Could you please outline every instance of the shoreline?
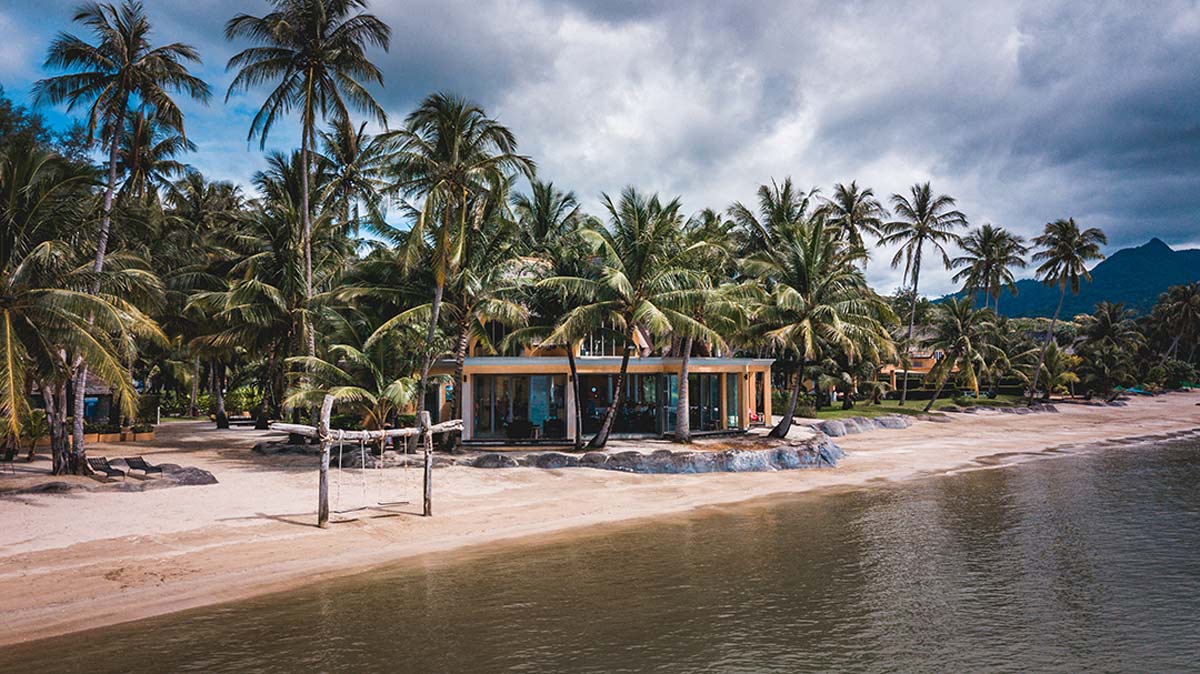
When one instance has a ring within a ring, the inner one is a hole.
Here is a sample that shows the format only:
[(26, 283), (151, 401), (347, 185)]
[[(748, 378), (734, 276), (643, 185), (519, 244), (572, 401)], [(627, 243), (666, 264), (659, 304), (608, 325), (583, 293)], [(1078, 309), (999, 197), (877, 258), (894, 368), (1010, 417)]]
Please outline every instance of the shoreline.
[[(255, 463), (246, 446), (213, 448), (214, 438), (236, 436), (243, 446), (260, 436), (244, 431), (222, 437), (200, 425), (170, 429), (160, 444), (172, 443), (152, 460), (204, 465), (223, 481), (218, 485), (128, 493), (26, 496), (0, 500), (0, 510), (17, 525), (0, 538), (4, 594), (0, 601), (0, 645), (12, 645), (216, 604), (247, 599), (388, 566), (453, 562), (458, 556), (495, 548), (513, 548), (588, 534), (612, 526), (636, 526), (639, 521), (717, 507), (750, 506), (765, 499), (869, 488), (971, 470), (980, 470), (1072, 453), (1099, 446), (1157, 440), (1164, 434), (1200, 431), (1200, 395), (1183, 393), (1135, 400), (1123, 409), (1062, 405), (1059, 412), (1034, 415), (953, 415), (945, 422), (918, 421), (908, 429), (873, 431), (834, 439), (848, 454), (838, 467), (770, 472), (651, 475), (592, 470), (523, 468), (490, 470), (449, 466), (435, 473), (435, 518), (414, 517), (417, 505), (406, 505), (319, 531), (305, 505), (315, 500), (315, 470), (295, 462)], [(63, 532), (54, 526), (71, 517)]]

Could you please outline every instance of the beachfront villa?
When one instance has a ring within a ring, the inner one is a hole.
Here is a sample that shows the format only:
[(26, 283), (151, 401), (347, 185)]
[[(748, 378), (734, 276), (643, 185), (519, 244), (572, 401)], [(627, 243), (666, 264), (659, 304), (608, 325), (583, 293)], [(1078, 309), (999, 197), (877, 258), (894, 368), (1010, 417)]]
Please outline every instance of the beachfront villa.
[[(896, 363), (889, 363), (880, 368), (879, 379), (889, 381), (892, 390), (896, 390), (902, 383), (907, 374), (911, 385), (920, 386), (930, 374), (937, 363), (943, 356), (941, 352), (920, 351), (912, 350), (909, 356), (909, 366), (906, 371), (903, 365)], [(959, 370), (955, 366), (954, 371)]]
[[(463, 369), (463, 440), (467, 443), (483, 444), (528, 443), (566, 444), (575, 440), (576, 408), (567, 353), (561, 346), (532, 346), (510, 355), (484, 355), (484, 347), (473, 339)], [(696, 435), (747, 431), (752, 426), (764, 424), (771, 414), (770, 358), (718, 358), (698, 343), (689, 362), (688, 388), (691, 432)], [(675, 429), (682, 358), (656, 355), (648, 335), (636, 330), (626, 377), (624, 400), (614, 419), (613, 437), (662, 437), (671, 435)], [(599, 335), (582, 340), (576, 348), (582, 433), (585, 440), (597, 433), (612, 402), (622, 360), (621, 345), (610, 337)], [(448, 418), (451, 389), (439, 387), (441, 417)], [(454, 362), (443, 359), (432, 370), (439, 374), (453, 374)]]

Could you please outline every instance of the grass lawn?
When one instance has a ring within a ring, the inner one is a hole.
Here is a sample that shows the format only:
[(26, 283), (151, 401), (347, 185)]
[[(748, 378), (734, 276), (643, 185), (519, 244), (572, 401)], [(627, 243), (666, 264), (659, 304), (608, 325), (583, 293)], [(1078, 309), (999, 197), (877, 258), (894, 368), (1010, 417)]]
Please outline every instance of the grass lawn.
[[(817, 415), (817, 419), (842, 419), (852, 417), (872, 417), (893, 414), (902, 414), (915, 415), (923, 413), (928, 400), (908, 401), (905, 406), (900, 406), (898, 400), (884, 400), (878, 405), (872, 405), (865, 402), (858, 402), (853, 409), (845, 410), (841, 409), (841, 403), (837, 402), (831, 407), (822, 408)], [(1018, 396), (1010, 396), (1002, 395), (994, 399), (983, 398), (971, 401), (975, 406), (1008, 407), (1020, 404), (1021, 400)], [(941, 398), (933, 406), (934, 412), (948, 405), (956, 405), (952, 398)]]

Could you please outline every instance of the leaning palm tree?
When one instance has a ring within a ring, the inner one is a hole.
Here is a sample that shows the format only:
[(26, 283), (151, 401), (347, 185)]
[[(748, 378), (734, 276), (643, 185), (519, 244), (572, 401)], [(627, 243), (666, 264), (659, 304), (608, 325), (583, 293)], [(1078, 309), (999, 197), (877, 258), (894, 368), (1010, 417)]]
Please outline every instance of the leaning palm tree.
[(716, 340), (718, 336), (692, 318), (690, 311), (704, 294), (698, 290), (698, 275), (682, 265), (682, 258), (692, 251), (682, 243), (680, 234), (681, 222), (678, 198), (664, 204), (657, 195), (646, 196), (629, 186), (616, 202), (604, 194), (603, 202), (609, 214), (609, 227), (585, 230), (582, 235), (590, 242), (598, 269), (595, 277), (551, 277), (538, 282), (544, 287), (559, 288), (580, 298), (581, 302), (568, 311), (548, 338), (549, 343), (572, 343), (577, 336), (608, 325), (621, 335), (622, 359), (618, 377), (613, 387), (613, 398), (596, 433), (587, 446), (598, 450), (606, 445), (618, 410), (624, 401), (624, 388), (631, 352), (635, 345), (635, 332), (642, 327), (650, 336), (660, 336), (685, 326), (696, 334)]
[[(879, 240), (880, 245), (900, 245), (890, 264), (894, 269), (904, 264), (904, 277), (913, 293), (904, 347), (906, 356), (911, 347), (918, 301), (919, 280), (925, 246), (929, 244), (940, 254), (945, 267), (950, 269), (951, 261), (944, 246), (958, 242), (959, 237), (954, 231), (967, 225), (966, 215), (952, 207), (957, 203), (952, 197), (945, 195), (934, 195), (929, 182), (911, 186), (911, 198), (900, 194), (892, 194), (892, 206), (897, 219), (886, 223), (882, 227), (883, 236)], [(908, 379), (906, 371), (901, 390), (900, 405), (904, 405), (907, 399)]]
[[(186, 64), (201, 62), (196, 50), (188, 44), (172, 43), (155, 47), (150, 42), (151, 26), (141, 3), (128, 0), (120, 5), (87, 3), (78, 9), (73, 19), (89, 28), (96, 40), (94, 45), (70, 33), (61, 33), (50, 45), (45, 67), (72, 72), (41, 80), (34, 85), (35, 100), (55, 104), (67, 103), (68, 110), (89, 102), (87, 133), (89, 141), (98, 135), (108, 150), (108, 170), (95, 248), (93, 293), (98, 292), (109, 239), (114, 198), (117, 188), (119, 155), (130, 109), (137, 109), (152, 117), (186, 141), (183, 115), (171, 95), (181, 93), (206, 103), (210, 95), (208, 85), (190, 73)], [(82, 449), (83, 442), (84, 396), (74, 396), (74, 441)], [(75, 377), (76, 390), (84, 390), (88, 366), (80, 360)]]
[(1046, 286), (1057, 286), (1061, 294), (1035, 368), (1029, 390), (1029, 403), (1034, 403), (1039, 378), (1048, 348), (1055, 338), (1054, 333), (1068, 287), (1074, 295), (1079, 292), (1081, 280), (1090, 282), (1091, 276), (1086, 264), (1105, 258), (1100, 247), (1108, 242), (1105, 235), (1098, 227), (1081, 230), (1073, 218), (1055, 220), (1045, 225), (1043, 233), (1033, 240), (1039, 248), (1033, 255), (1033, 260), (1041, 262), (1036, 271), (1038, 277)]
[(865, 249), (863, 233), (879, 238), (884, 218), (889, 217), (887, 211), (875, 196), (872, 188), (859, 188), (853, 180), (849, 185), (835, 184), (833, 197), (824, 200), (818, 211), (828, 219), (831, 226), (836, 227), (839, 235), (843, 237), (853, 246)]
[(771, 437), (786, 438), (791, 426), (808, 366), (824, 362), (835, 349), (844, 353), (849, 362), (894, 356), (894, 346), (884, 322), (895, 317), (883, 301), (869, 289), (860, 267), (861, 251), (850, 246), (819, 217), (808, 222), (778, 230), (773, 248), (759, 252), (744, 262), (744, 271), (759, 283), (762, 295), (751, 322), (751, 334), (797, 356), (797, 367), (792, 380), (787, 409), (779, 423), (770, 432)]
[(1014, 296), (1018, 293), (1012, 268), (1024, 268), (1027, 264), (1023, 256), (1029, 251), (1022, 238), (992, 224), (985, 224), (958, 240), (965, 254), (952, 260), (951, 267), (960, 270), (952, 278), (953, 282), (962, 283), (964, 291), (969, 294), (982, 294), (995, 301), (995, 309), (998, 314), (999, 300), (1002, 290), (1006, 287)]
[(956, 369), (968, 387), (973, 389), (975, 396), (979, 397), (979, 372), (986, 368), (989, 358), (989, 352), (998, 349), (988, 341), (988, 335), (991, 330), (990, 312), (974, 309), (972, 298), (952, 298), (938, 305), (933, 326), (936, 336), (931, 346), (943, 355), (931, 371), (931, 375), (938, 381), (937, 389), (923, 410), (928, 413), (941, 395), (947, 381)]
[(510, 180), (510, 174), (519, 173), (532, 178), (535, 168), (533, 160), (517, 153), (516, 138), (509, 129), (487, 115), (481, 107), (464, 99), (441, 93), (430, 94), (408, 117), (403, 128), (385, 136), (396, 145), (391, 158), (394, 166), (395, 190), (404, 196), (421, 202), (406, 240), (405, 263), (409, 270), (429, 263), (435, 276), (428, 332), (427, 351), (421, 370), (418, 411), (424, 411), (429, 368), (436, 354), (433, 348), (446, 285), (461, 268), (469, 231), (480, 226), (484, 213), (470, 210), (470, 204), (484, 205), (487, 201), (472, 198), (502, 189)]
[[(358, 11), (367, 8), (366, 0), (269, 0), (272, 11), (260, 17), (240, 13), (226, 23), (225, 39), (248, 38), (258, 44), (231, 56), (225, 68), (239, 70), (227, 90), (226, 101), (235, 93), (274, 82), (274, 87), (251, 123), (247, 139), (258, 137), (263, 148), (272, 127), (284, 114), (299, 108), (301, 125), (301, 212), (304, 259), (305, 298), (313, 298), (312, 219), (309, 182), (318, 121), (331, 117), (337, 124), (349, 124), (351, 106), (386, 126), (386, 114), (365, 87), (364, 82), (382, 83), (382, 73), (365, 54), (370, 45), (388, 50), (391, 29), (376, 16)], [(310, 358), (315, 355), (315, 337), (310, 329), (307, 347)]]

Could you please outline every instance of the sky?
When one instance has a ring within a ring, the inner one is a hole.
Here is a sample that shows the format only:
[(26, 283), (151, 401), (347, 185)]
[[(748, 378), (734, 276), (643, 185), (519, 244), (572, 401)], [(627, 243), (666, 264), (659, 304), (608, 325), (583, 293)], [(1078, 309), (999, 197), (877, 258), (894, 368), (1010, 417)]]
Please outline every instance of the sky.
[[(630, 185), (681, 199), (686, 213), (754, 200), (757, 185), (789, 176), (804, 189), (857, 180), (885, 198), (928, 180), (936, 191), (954, 196), (974, 227), (988, 221), (1032, 238), (1047, 221), (1069, 216), (1108, 233), (1111, 251), (1159, 237), (1175, 248), (1200, 246), (1200, 0), (1121, 2), (1077, 0), (934, 2), (851, 0), (839, 3), (794, 1), (514, 0), (375, 0), (370, 9), (393, 27), (391, 49), (371, 54), (384, 73), (384, 86), (373, 91), (395, 127), (431, 91), (447, 91), (475, 100), (517, 135), (521, 152), (537, 160), (539, 177), (576, 193), (589, 211), (601, 215), (600, 196)], [(181, 41), (197, 46), (205, 61), (197, 71), (216, 93), (208, 106), (185, 102), (188, 136), (199, 148), (187, 161), (207, 176), (245, 183), (263, 163), (263, 152), (245, 136), (264, 91), (223, 98), (232, 76), (223, 69), (228, 57), (247, 44), (224, 41), (223, 24), (237, 12), (266, 13), (267, 3), (259, 0), (146, 0), (158, 42)], [(27, 104), (30, 85), (41, 76), (46, 47), (58, 30), (87, 34), (70, 20), (76, 1), (42, 0), (0, 5), (0, 81), (9, 96)], [(889, 268), (890, 252), (876, 249), (867, 278), (883, 293), (901, 284), (901, 271)], [(922, 293), (935, 295), (952, 290), (950, 274), (932, 265), (922, 271)], [(267, 150), (299, 146), (298, 126), (290, 121), (273, 128)], [(63, 123), (65, 110), (42, 110), (52, 122)]]

